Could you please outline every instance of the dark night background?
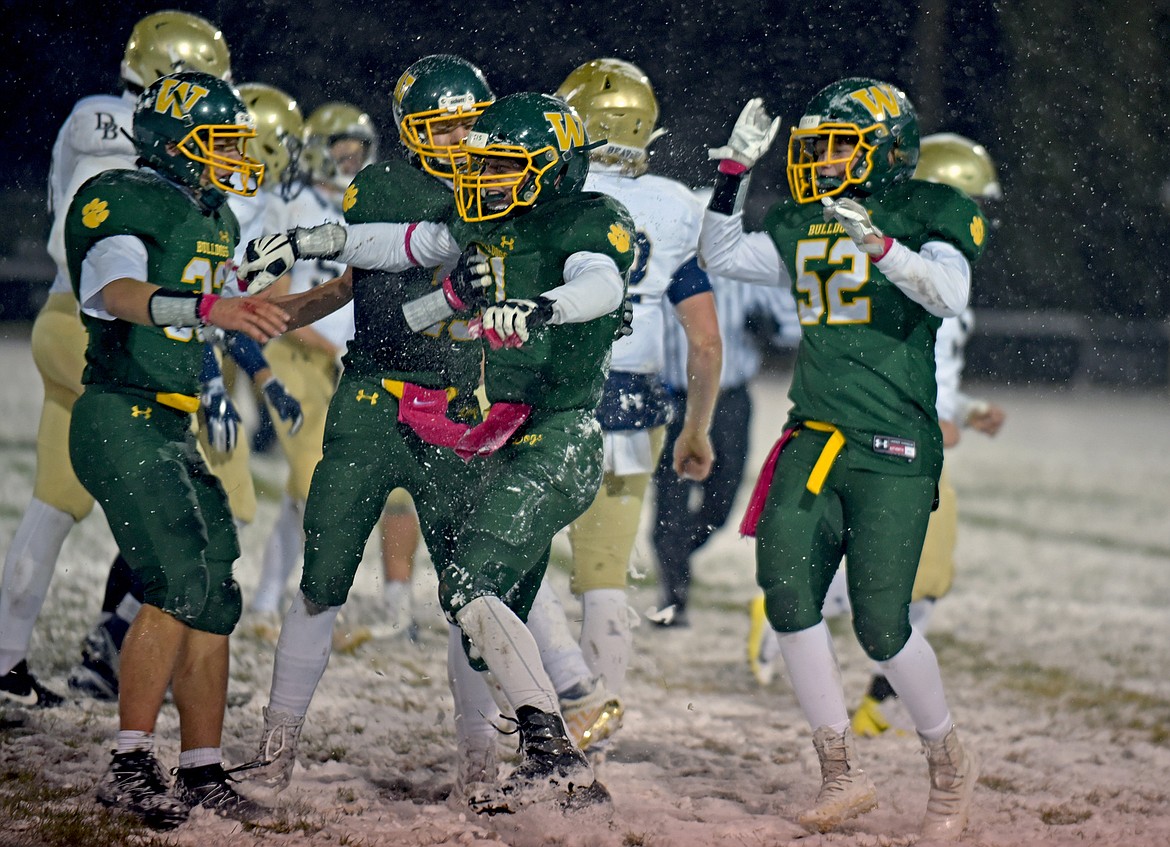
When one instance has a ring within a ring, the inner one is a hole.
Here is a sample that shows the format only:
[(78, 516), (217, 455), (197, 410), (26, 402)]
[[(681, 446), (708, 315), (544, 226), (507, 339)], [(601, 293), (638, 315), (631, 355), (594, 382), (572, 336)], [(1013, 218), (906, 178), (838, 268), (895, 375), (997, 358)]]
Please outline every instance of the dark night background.
[[(984, 143), (997, 163), (1006, 198), (990, 211), (999, 224), (976, 271), (974, 295), (981, 328), (969, 351), (975, 376), (1056, 381), (1082, 374), (1108, 381), (1166, 384), (1170, 262), (1170, 208), (1163, 197), (1170, 164), (1170, 0), (1142, 0), (1121, 4), (931, 0), (915, 4), (887, 0), (791, 3), (702, 0), (677, 3), (515, 2), (419, 3), (329, 0), (96, 4), (62, 0), (37, 5), (3, 0), (4, 130), (7, 152), (0, 170), (0, 255), (9, 257), (0, 281), (5, 313), (15, 311), (10, 294), (44, 268), (44, 187), (54, 135), (76, 99), (86, 94), (117, 91), (118, 68), (129, 31), (142, 15), (167, 7), (197, 13), (220, 25), (230, 47), (235, 81), (271, 83), (296, 97), (306, 115), (327, 99), (351, 101), (369, 112), (382, 131), (384, 153), (394, 146), (389, 93), (401, 70), (424, 54), (457, 53), (483, 67), (497, 95), (525, 89), (551, 91), (582, 61), (610, 55), (633, 61), (647, 73), (658, 95), (667, 135), (655, 144), (652, 169), (696, 186), (712, 178), (705, 149), (723, 142), (744, 101), (757, 95), (790, 126), (819, 87), (844, 76), (871, 76), (899, 84), (917, 105), (922, 133), (953, 130)], [(782, 139), (755, 170), (749, 224), (786, 188)]]

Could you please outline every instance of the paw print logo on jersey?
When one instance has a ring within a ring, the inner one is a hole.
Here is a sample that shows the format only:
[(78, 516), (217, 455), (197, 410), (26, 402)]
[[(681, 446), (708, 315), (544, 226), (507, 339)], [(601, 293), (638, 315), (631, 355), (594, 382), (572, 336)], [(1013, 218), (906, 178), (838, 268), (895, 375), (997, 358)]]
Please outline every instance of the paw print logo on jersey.
[(96, 228), (109, 217), (108, 203), (102, 199), (95, 198), (84, 206), (82, 212), (82, 222), (88, 228)]
[(355, 185), (351, 184), (345, 191), (342, 203), (342, 208), (344, 212), (350, 211), (357, 201), (358, 193), (358, 189)]
[(973, 240), (976, 245), (981, 245), (986, 237), (985, 225), (983, 219), (978, 216), (972, 218), (970, 226), (970, 232)]
[(626, 253), (631, 249), (632, 237), (631, 233), (623, 227), (617, 224), (612, 224), (608, 234), (608, 241), (621, 253)]

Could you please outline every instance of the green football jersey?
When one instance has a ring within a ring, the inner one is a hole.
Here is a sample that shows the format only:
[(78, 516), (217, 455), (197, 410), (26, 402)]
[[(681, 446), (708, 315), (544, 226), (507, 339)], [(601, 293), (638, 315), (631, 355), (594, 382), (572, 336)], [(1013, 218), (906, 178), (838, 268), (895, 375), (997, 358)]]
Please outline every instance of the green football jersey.
[[(170, 291), (218, 294), (227, 278), (239, 236), (239, 223), (225, 203), (210, 211), (189, 192), (151, 171), (111, 170), (98, 175), (80, 187), (67, 212), (65, 235), (68, 266), (75, 296), (79, 294), (82, 261), (90, 249), (101, 239), (121, 235), (137, 236), (146, 247), (147, 281)], [(118, 319), (104, 320), (82, 314), (89, 337), (83, 383), (133, 389), (151, 397), (162, 392), (193, 396), (199, 394), (203, 347), (197, 328), (145, 326)]]
[[(624, 279), (632, 263), (635, 249), (635, 228), (627, 210), (615, 199), (597, 193), (578, 193), (558, 197), (503, 220), (478, 223), (452, 222), (452, 232), (463, 249), (475, 242), (490, 258), (496, 285), (495, 300), (532, 299), (562, 284), (565, 261), (576, 252), (593, 252), (612, 257)], [(600, 318), (582, 323), (569, 323), (536, 328), (522, 347), (485, 351), (485, 387), (489, 401), (523, 402), (539, 410), (596, 409), (609, 368), (610, 350), (622, 317), (620, 307)]]
[[(480, 380), (481, 347), (470, 334), (466, 318), (454, 318), (438, 323), (419, 334), (409, 329), (402, 312), (403, 303), (432, 292), (445, 276), (443, 269), (416, 267), (400, 273), (354, 269), (353, 277), (355, 334), (348, 347), (344, 366), (359, 375), (388, 374), (423, 386), (474, 389)], [(370, 165), (361, 171), (348, 189), (343, 205), (347, 223), (446, 222), (454, 212), (454, 201), (450, 186), (399, 159)]]
[[(819, 421), (837, 425), (850, 443), (870, 449), (850, 452), (863, 466), (886, 472), (938, 473), (943, 456), (937, 418), (934, 343), (941, 320), (907, 297), (884, 276), (870, 256), (857, 247), (836, 221), (825, 222), (821, 203), (801, 205), (786, 199), (769, 211), (764, 224), (792, 278), (802, 333), (790, 391), (792, 422)], [(948, 241), (974, 263), (984, 248), (988, 227), (977, 205), (964, 194), (944, 185), (911, 180), (865, 199), (864, 204), (877, 228), (916, 252), (928, 241)]]

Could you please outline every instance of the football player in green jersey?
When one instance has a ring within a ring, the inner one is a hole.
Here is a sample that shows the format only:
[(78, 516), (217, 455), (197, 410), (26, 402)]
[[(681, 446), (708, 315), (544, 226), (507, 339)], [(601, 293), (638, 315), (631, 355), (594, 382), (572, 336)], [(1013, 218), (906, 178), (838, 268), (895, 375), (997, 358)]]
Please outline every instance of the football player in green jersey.
[[(269, 302), (219, 297), (238, 237), (238, 223), (225, 203), (225, 192), (247, 194), (263, 167), (245, 155), (245, 142), (256, 133), (247, 109), (229, 83), (204, 73), (182, 72), (158, 78), (137, 100), (132, 138), (143, 168), (106, 171), (80, 187), (68, 210), (65, 240), (70, 276), (89, 336), (83, 392), (74, 407), (70, 431), (70, 457), (80, 481), (102, 506), (117, 544), (145, 586), (145, 602), (126, 636), (122, 652), (118, 736), (110, 768), (98, 791), (99, 802), (134, 813), (153, 827), (168, 828), (183, 823), (192, 805), (254, 821), (264, 810), (234, 792), (221, 763), (220, 747), (228, 676), (228, 636), (240, 615), (240, 594), (231, 569), (240, 552), (226, 494), (197, 453), (190, 416), (198, 407), (199, 377), (204, 354), (198, 328), (207, 325), (244, 331), (262, 343), (285, 329), (287, 313)], [(174, 795), (154, 755), (156, 720), (169, 686), (180, 714), (182, 741)]]
[[(429, 292), (406, 303), (401, 312), (412, 330), (423, 332), (454, 315), (478, 313), (484, 343), (484, 382), (490, 409), (483, 423), (470, 427), (445, 417), (446, 398), (432, 391), (411, 400), (411, 417), (426, 418), (431, 440), (448, 445), (475, 474), (474, 498), (459, 515), (450, 556), (438, 561), (440, 604), (460, 629), (475, 660), (490, 670), (520, 728), (522, 762), (500, 788), (472, 798), (473, 809), (490, 813), (550, 799), (567, 806), (608, 800), (608, 795), (566, 733), (555, 691), (542, 667), (537, 646), (523, 622), (545, 570), (554, 534), (587, 509), (599, 487), (602, 468), (602, 440), (594, 414), (604, 384), (612, 341), (621, 324), (624, 278), (634, 256), (633, 227), (626, 209), (609, 197), (581, 192), (588, 165), (589, 146), (581, 120), (562, 100), (525, 92), (487, 106), (457, 152), (471, 161), (453, 170), (457, 218), (444, 225), (437, 208), (418, 222), (301, 229), (255, 241), (240, 273), (262, 285), (296, 260), (327, 252), (356, 267), (396, 270), (411, 267), (456, 268), (450, 275), (434, 274)], [(361, 204), (361, 185), (356, 183), (354, 203)]]
[(787, 426), (762, 471), (741, 530), (757, 537), (757, 576), (797, 700), (814, 731), (813, 740), (821, 763), (822, 785), (815, 802), (797, 818), (807, 829), (825, 832), (877, 805), (876, 788), (859, 766), (829, 634), (820, 610), (833, 574), (845, 555), (855, 631), (865, 652), (878, 663), (910, 713), (927, 754), (931, 786), (922, 832), (926, 839), (956, 840), (965, 828), (978, 769), (977, 757), (959, 743), (932, 648), (908, 620), (911, 592), (942, 463), (942, 442), (935, 405), (935, 336), (942, 318), (959, 314), (968, 302), (971, 264), (981, 255), (988, 228), (975, 202), (949, 186), (911, 180), (919, 154), (918, 122), (910, 100), (893, 84), (852, 77), (827, 86), (813, 98), (789, 139), (787, 172), (791, 195), (768, 211), (762, 233), (744, 234), (739, 206), (748, 171), (766, 151), (779, 128), (756, 99), (745, 106), (726, 145), (708, 153), (720, 162), (720, 176), (704, 222), (699, 248), (710, 270), (758, 283), (793, 286), (802, 333), (789, 396), (792, 404)]
[[(451, 564), (449, 550), (475, 473), (449, 449), (458, 435), (481, 418), (475, 392), (479, 382), (482, 354), (465, 318), (450, 312), (417, 334), (407, 326), (401, 305), (407, 300), (431, 292), (456, 262), (438, 268), (403, 262), (392, 273), (380, 269), (387, 263), (355, 253), (335, 257), (349, 266), (343, 276), (284, 301), (290, 303), (353, 298), (355, 331), (344, 358), (344, 371), (327, 413), (322, 456), (315, 468), (306, 503), (304, 567), (298, 592), (283, 617), (258, 760), (264, 764), (249, 773), (249, 778), (273, 790), (280, 791), (291, 781), (299, 735), (310, 703), (326, 667), (334, 622), (347, 598), (368, 538), (392, 489), (405, 488), (412, 495), (427, 545), (437, 569)], [(445, 221), (455, 213), (451, 186), (457, 159), (456, 147), (494, 96), (481, 71), (461, 58), (437, 54), (418, 60), (403, 73), (394, 92), (393, 109), (405, 155), (364, 167), (348, 187), (342, 204), (352, 244), (396, 221)], [(315, 254), (308, 233), (341, 230), (340, 225), (327, 225), (266, 238), (298, 242), (298, 258)]]

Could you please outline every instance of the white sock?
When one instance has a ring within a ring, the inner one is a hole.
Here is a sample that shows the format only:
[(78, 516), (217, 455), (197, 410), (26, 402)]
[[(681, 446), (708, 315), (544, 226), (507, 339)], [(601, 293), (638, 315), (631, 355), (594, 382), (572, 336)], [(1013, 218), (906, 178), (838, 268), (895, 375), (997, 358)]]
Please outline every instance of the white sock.
[(404, 626), (412, 617), (413, 598), (411, 581), (403, 580), (388, 580), (383, 583), (382, 596), (384, 605), (393, 622), (400, 622)]
[(937, 740), (945, 735), (952, 723), (935, 654), (924, 636), (916, 629), (912, 628), (912, 633), (905, 646), (893, 658), (878, 664), (881, 671), (886, 677), (910, 715), (917, 731), (928, 740)]
[(286, 586), (302, 555), (304, 542), (303, 529), (303, 513), (304, 503), (284, 494), (281, 508), (265, 548), (261, 573), (256, 591), (251, 602), (251, 610), (257, 612), (279, 611)]
[[(909, 606), (909, 618), (912, 628), (923, 634), (927, 632), (930, 620), (934, 610), (936, 602), (935, 598), (926, 598), (921, 600), (911, 602)], [(874, 675), (885, 675), (880, 662), (873, 662)]]
[(484, 675), (471, 667), (462, 644), (462, 631), (456, 626), (450, 624), (448, 644), (448, 679), (454, 702), (454, 722), (458, 749), (462, 752), (493, 749), (495, 745), (500, 712)]
[(929, 629), (929, 624), (935, 608), (936, 602), (935, 598), (924, 598), (924, 599), (911, 602), (908, 609), (910, 623), (912, 627), (925, 635)]
[(630, 657), (631, 639), (626, 592), (622, 589), (598, 589), (587, 591), (582, 595), (583, 615), (580, 643), (585, 660), (595, 675), (603, 678), (607, 690), (612, 693), (621, 693)]
[(851, 615), (852, 610), (848, 590), (848, 585), (845, 565), (841, 564), (836, 571), (828, 589), (822, 607), (822, 615), (825, 619)]
[(33, 629), (44, 603), (63, 543), (76, 522), (71, 515), (33, 498), (25, 511), (6, 555), (3, 576), (0, 582), (0, 676), (5, 675), (27, 655)]
[(514, 710), (524, 706), (531, 706), (548, 713), (559, 714), (559, 705), (555, 690), (540, 661), (539, 650), (535, 640), (523, 622), (497, 596), (476, 597), (456, 614), (456, 621), (483, 658)]
[(139, 751), (153, 752), (155, 747), (155, 737), (153, 733), (143, 731), (125, 730), (119, 730), (116, 735), (115, 751), (120, 754)]
[(826, 725), (841, 734), (849, 725), (849, 718), (844, 700), (839, 668), (827, 624), (823, 621), (804, 630), (791, 633), (778, 633), (779, 648), (784, 660), (788, 676), (806, 720), (814, 730)]
[(315, 615), (309, 615), (303, 593), (298, 591), (283, 619), (275, 656), (269, 703), (269, 709), (300, 716), (305, 715), (316, 688), (327, 666), (331, 652), (333, 627), (341, 606), (330, 607)]
[(587, 663), (580, 646), (570, 630), (567, 614), (555, 590), (546, 577), (542, 582), (529, 613), (527, 624), (537, 643), (542, 663), (558, 693), (569, 691), (578, 686), (589, 688), (593, 685), (594, 673)]
[(207, 747), (181, 751), (179, 758), (179, 768), (184, 769), (200, 767), (222, 763), (222, 753), (220, 747)]

